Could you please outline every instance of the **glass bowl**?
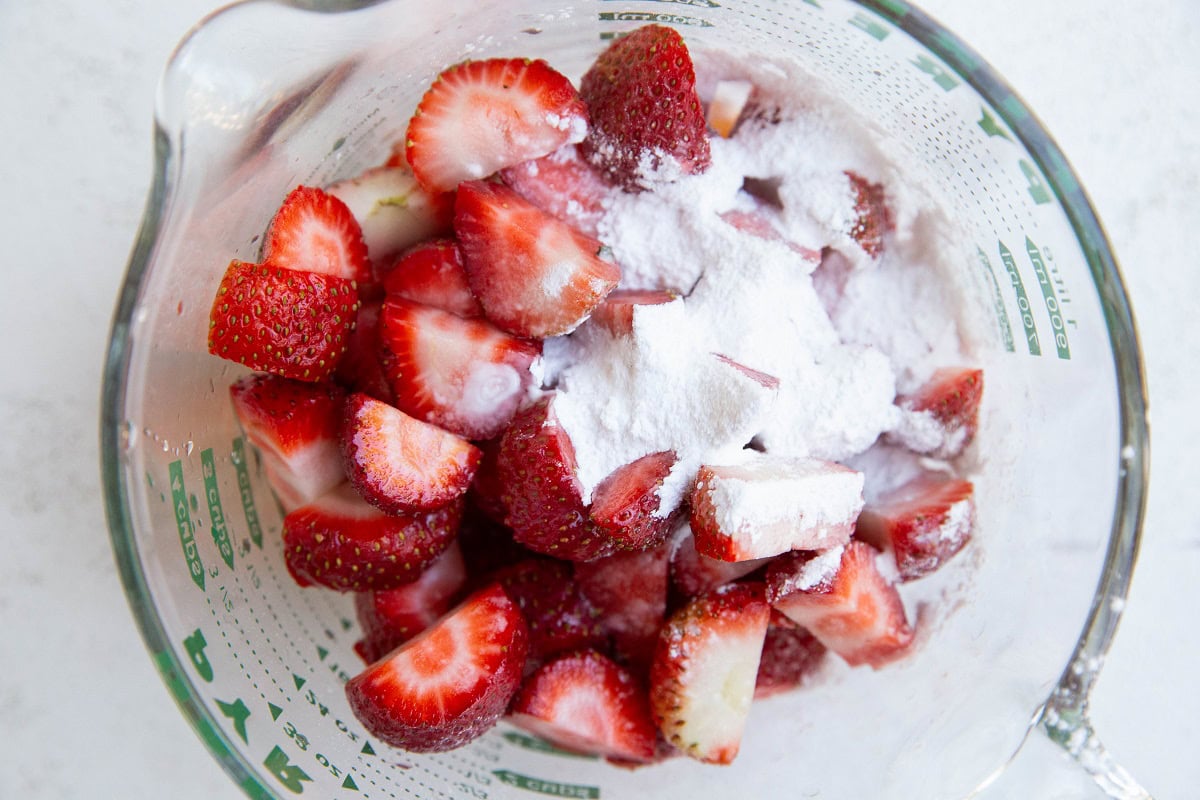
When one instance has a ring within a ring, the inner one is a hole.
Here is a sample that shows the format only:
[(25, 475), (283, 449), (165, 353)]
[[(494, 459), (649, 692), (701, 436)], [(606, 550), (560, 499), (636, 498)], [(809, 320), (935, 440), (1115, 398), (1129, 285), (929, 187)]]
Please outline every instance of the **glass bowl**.
[[(323, 3), (250, 1), (217, 12), (191, 31), (166, 68), (156, 107), (154, 182), (115, 315), (102, 390), (102, 466), (111, 536), (124, 587), (153, 659), (184, 714), (228, 773), (249, 796), (506, 797), (528, 796), (698, 798), (760, 796), (939, 798), (971, 797), (999, 778), (1032, 732), (1043, 732), (1114, 798), (1149, 797), (1106, 753), (1087, 721), (1087, 697), (1117, 626), (1137, 552), (1148, 470), (1147, 401), (1131, 309), (1101, 226), (1062, 154), (1015, 94), (966, 46), (922, 12), (899, 0), (772, 2), (567, 0)], [(922, 644), (911, 658), (884, 671), (846, 671), (819, 687), (755, 704), (738, 762), (720, 770), (681, 759), (634, 771), (564, 753), (503, 723), (479, 741), (454, 753), (420, 756), (390, 749), (367, 734), (348, 711), (342, 685), (362, 664), (351, 649), (358, 634), (349, 598), (294, 586), (281, 562), (279, 509), (229, 407), (227, 385), (245, 371), (206, 353), (207, 314), (216, 284), (230, 258), (255, 260), (261, 232), (281, 197), (297, 183), (323, 185), (383, 161), (434, 74), (453, 62), (496, 55), (543, 57), (575, 79), (614, 35), (652, 20), (677, 27), (690, 44), (798, 60), (825, 87), (860, 109), (931, 173), (971, 235), (974, 258), (961, 266), (988, 296), (995, 347), (984, 359), (989, 384), (979, 441), (990, 443), (976, 465), (980, 524), (971, 553), (938, 574), (945, 601), (920, 610)]]

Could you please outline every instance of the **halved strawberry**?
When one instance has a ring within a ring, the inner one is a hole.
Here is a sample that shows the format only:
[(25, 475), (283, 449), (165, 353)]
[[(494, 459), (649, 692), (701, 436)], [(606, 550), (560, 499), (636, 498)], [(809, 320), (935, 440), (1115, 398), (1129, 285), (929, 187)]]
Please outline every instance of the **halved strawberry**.
[(620, 659), (643, 676), (651, 660), (666, 613), (668, 594), (669, 543), (664, 543), (655, 548), (631, 553), (619, 553), (603, 559), (575, 563), (575, 577), (581, 592), (600, 613), (599, 621), (603, 630), (612, 636), (615, 650)]
[(403, 253), (381, 271), (384, 290), (389, 294), (447, 311), (465, 318), (481, 317), (484, 311), (471, 291), (457, 243), (451, 239), (436, 239), (416, 246)]
[(598, 237), (598, 226), (605, 213), (604, 201), (610, 190), (607, 184), (591, 165), (579, 155), (577, 145), (568, 145), (544, 157), (506, 168), (500, 173), (504, 182), (518, 194), (536, 206), (589, 236)]
[(339, 445), (338, 432), (345, 393), (336, 386), (295, 381), (268, 374), (252, 374), (241, 378), (229, 387), (235, 413), (249, 442), (258, 448), (264, 460), (269, 481), (287, 510), (311, 501), (345, 480)]
[(647, 25), (613, 41), (582, 78), (580, 92), (591, 116), (592, 127), (580, 148), (583, 155), (614, 183), (629, 188), (641, 187), (654, 180), (667, 180), (704, 171), (712, 163), (704, 113), (695, 88), (695, 72), (689, 52), (678, 31), (661, 25)]
[(675, 539), (671, 558), (670, 571), (672, 583), (684, 597), (689, 597), (697, 595), (745, 576), (769, 563), (769, 558), (729, 562), (702, 555), (697, 551), (690, 527), (685, 523)]
[(578, 326), (620, 281), (620, 268), (600, 258), (601, 242), (576, 230), (542, 210), (502, 184), (474, 181), (461, 184), (456, 199), (455, 226), (470, 286), (491, 321), (505, 331), (522, 337), (541, 338), (568, 333)]
[(381, 322), (381, 341), (384, 369), (395, 394), (396, 406), (406, 413), (470, 439), (488, 439), (503, 431), (533, 380), (530, 368), (541, 351), (540, 344), (510, 336), (481, 319), (466, 320), (451, 313), (391, 296), (384, 303)]
[(809, 631), (823, 644), (853, 666), (865, 664), (878, 668), (902, 656), (915, 636), (907, 620), (902, 602), (895, 588), (880, 572), (876, 562), (877, 551), (865, 542), (853, 541), (848, 544), (822, 553), (794, 552), (782, 556), (769, 566), (767, 572), (767, 597), (772, 606)]
[(341, 436), (342, 451), (347, 474), (352, 484), (365, 500), (388, 513), (400, 513), (438, 508), (463, 495), (467, 490), (481, 457), (480, 451), (467, 441), (438, 427), (414, 418), (381, 401), (356, 393), (348, 398)]
[(358, 297), (353, 280), (272, 266), (235, 261), (231, 262), (219, 286), (211, 310), (207, 349), (211, 354), (240, 363), (252, 369), (304, 381), (323, 381), (331, 375), (346, 348), (347, 338), (353, 329), (358, 306)]
[(285, 561), (290, 573), (300, 586), (317, 584), (341, 591), (362, 591), (393, 588), (415, 581), (424, 569), (444, 551), (457, 532), (463, 509), (461, 499), (434, 511), (388, 515), (364, 501), (349, 483), (342, 483), (312, 502), (293, 511), (285, 516), (283, 536)]
[(855, 220), (852, 224), (849, 234), (870, 257), (877, 258), (882, 251), (884, 234), (892, 229), (893, 225), (883, 186), (877, 183), (872, 183), (857, 173), (846, 172), (855, 201)]
[(605, 299), (593, 312), (590, 318), (591, 323), (599, 325), (615, 336), (627, 336), (633, 333), (634, 312), (637, 306), (652, 305), (659, 305), (672, 302), (677, 298), (676, 294), (663, 290), (627, 290), (617, 289), (610, 293)]
[(729, 584), (696, 597), (672, 615), (662, 629), (650, 672), (650, 703), (657, 725), (669, 741), (689, 756), (707, 763), (728, 764), (736, 757), (752, 698), (770, 613), (760, 584)]
[(707, 465), (700, 467), (692, 497), (691, 523), (697, 551), (712, 558), (734, 561), (771, 557), (794, 549), (824, 549), (848, 542), (863, 502), (863, 475), (839, 464), (815, 459), (796, 459), (758, 453), (748, 456), (742, 463), (726, 466)]
[(440, 752), (454, 749), (482, 735), (501, 717), (520, 684), (527, 645), (527, 630), (520, 612), (499, 585), (493, 584), (476, 592), (432, 627), (373, 664), (346, 683), (346, 695), (354, 715), (375, 736), (393, 746), (416, 752)]
[(335, 379), (351, 391), (361, 392), (384, 402), (393, 403), (394, 399), (392, 390), (384, 374), (379, 352), (379, 334), (382, 303), (378, 301), (362, 302), (357, 313), (355, 329), (349, 339), (346, 351), (339, 362), (335, 374)]
[(629, 672), (596, 651), (586, 651), (563, 655), (544, 665), (526, 680), (513, 702), (509, 718), (512, 723), (569, 750), (636, 761), (650, 761), (655, 757), (657, 732), (644, 690)]
[(960, 454), (973, 439), (977, 429), (983, 389), (983, 372), (979, 369), (954, 367), (938, 369), (925, 384), (911, 394), (898, 397), (896, 401), (902, 412), (900, 425), (887, 436), (890, 440), (895, 441), (916, 452), (942, 458), (951, 458)]
[(827, 649), (809, 632), (778, 611), (772, 609), (756, 679), (755, 698), (768, 697), (798, 687), (821, 664)]
[(532, 557), (502, 568), (492, 575), (492, 579), (500, 583), (525, 616), (529, 632), (528, 658), (534, 668), (545, 658), (564, 651), (591, 647), (602, 648), (608, 644), (601, 627), (598, 612), (581, 593), (575, 582), (570, 564), (546, 558)]
[(723, 80), (717, 82), (708, 110), (707, 117), (708, 125), (723, 138), (731, 137), (749, 100), (754, 88), (751, 82), (740, 80)]
[(462, 62), (442, 72), (422, 98), (406, 132), (406, 156), (419, 182), (430, 191), (449, 191), (463, 181), (484, 178), (501, 169), (547, 155), (567, 143), (579, 142), (587, 132), (587, 110), (569, 80), (541, 60), (515, 59), (492, 59)]
[(357, 593), (355, 600), (356, 615), (364, 634), (355, 648), (367, 663), (372, 663), (429, 627), (449, 611), (465, 585), (467, 575), (460, 547), (457, 541), (452, 541), (444, 552), (422, 572), (414, 582), (392, 589)]
[(892, 549), (902, 581), (913, 580), (933, 572), (962, 549), (971, 537), (975, 511), (972, 482), (933, 472), (925, 472), (864, 507), (857, 524), (855, 535), (883, 549)]
[(446, 193), (430, 193), (421, 188), (411, 171), (405, 167), (377, 167), (366, 171), (356, 177), (333, 184), (326, 191), (343, 202), (359, 224), (370, 261), (377, 270), (386, 259), (415, 244), (431, 237), (444, 234), (451, 229), (453, 217), (453, 195)]
[(674, 452), (666, 451), (646, 455), (615, 470), (595, 487), (589, 511), (590, 523), (605, 536), (614, 540), (624, 549), (641, 550), (656, 546), (664, 541), (671, 528), (674, 509), (662, 509), (658, 491), (678, 459)]
[(263, 262), (277, 267), (332, 276), (363, 284), (370, 283), (372, 276), (361, 229), (350, 209), (338, 198), (318, 188), (299, 186), (287, 196), (268, 227), (263, 248)]

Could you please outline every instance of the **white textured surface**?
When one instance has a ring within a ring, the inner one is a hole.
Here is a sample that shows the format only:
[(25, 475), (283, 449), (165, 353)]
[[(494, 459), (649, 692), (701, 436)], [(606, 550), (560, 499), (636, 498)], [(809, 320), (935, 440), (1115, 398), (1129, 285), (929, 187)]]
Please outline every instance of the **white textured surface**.
[[(0, 3), (0, 177), (0, 224), (5, 232), (1, 409), (6, 444), (0, 451), (0, 527), (6, 546), (0, 564), (0, 753), (0, 798), (235, 798), (240, 796), (180, 716), (149, 661), (128, 611), (111, 558), (99, 492), (96, 422), (100, 368), (112, 304), (140, 215), (150, 174), (150, 118), (157, 74), (181, 34), (217, 4), (205, 0)], [(1193, 483), (1200, 470), (1200, 423), (1194, 413), (1200, 341), (1192, 307), (1200, 293), (1194, 243), (1189, 238), (1200, 222), (1200, 4), (1188, 0), (1099, 5), (1093, 0), (928, 0), (924, 5), (987, 58), (1037, 112), (1079, 172), (1113, 241), (1138, 314), (1154, 412), (1154, 470), (1142, 557), (1121, 630), (1094, 698), (1094, 723), (1114, 753), (1159, 799), (1192, 797), (1200, 769), (1190, 749), (1200, 738), (1200, 696), (1192, 676), (1200, 648), (1193, 617), (1200, 600), (1200, 500)], [(1006, 783), (1003, 797), (1080, 797), (1078, 781), (1038, 781), (1038, 789), (1023, 791)]]

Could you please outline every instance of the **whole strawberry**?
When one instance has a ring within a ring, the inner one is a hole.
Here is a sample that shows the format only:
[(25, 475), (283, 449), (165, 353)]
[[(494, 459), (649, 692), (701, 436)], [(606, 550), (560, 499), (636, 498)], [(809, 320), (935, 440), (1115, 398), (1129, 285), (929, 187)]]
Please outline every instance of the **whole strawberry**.
[(668, 27), (649, 24), (617, 40), (602, 53), (581, 81), (580, 94), (591, 116), (591, 127), (580, 147), (582, 154), (612, 182), (628, 189), (644, 188), (647, 183), (703, 172), (712, 163), (704, 113), (695, 88), (695, 74), (691, 57), (679, 33)]

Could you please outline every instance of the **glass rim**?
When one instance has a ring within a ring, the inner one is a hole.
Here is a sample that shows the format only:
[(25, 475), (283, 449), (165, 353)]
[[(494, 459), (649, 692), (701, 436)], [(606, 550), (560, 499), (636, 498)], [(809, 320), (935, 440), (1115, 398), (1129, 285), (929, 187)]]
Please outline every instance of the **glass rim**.
[[(1086, 193), (1062, 151), (1032, 111), (999, 74), (967, 44), (933, 18), (905, 0), (850, 0), (900, 29), (929, 50), (986, 100), (1026, 149), (1056, 196), (1084, 253), (1106, 321), (1117, 379), (1120, 449), (1117, 493), (1108, 545), (1099, 581), (1073, 654), (1049, 699), (1032, 713), (1031, 730), (1040, 725), (1053, 740), (1069, 750), (1068, 739), (1079, 728), (1088, 729), (1087, 701), (1104, 655), (1112, 644), (1121, 614), (1121, 603), (1127, 596), (1140, 544), (1149, 478), (1149, 431), (1144, 367), (1133, 312), (1112, 247)], [(210, 13), (191, 28), (171, 54), (160, 79), (153, 134), (154, 160), (150, 189), (113, 314), (102, 379), (100, 429), (101, 478), (111, 545), (126, 598), (155, 666), (182, 714), (221, 766), (247, 796), (257, 800), (283, 797), (262, 781), (257, 770), (246, 760), (201, 699), (183, 661), (177, 656), (154, 605), (133, 533), (132, 513), (121, 456), (121, 432), (130, 362), (130, 327), (174, 190), (173, 171), (178, 161), (177, 146), (161, 123), (163, 85), (182, 49), (214, 18), (244, 7), (270, 4), (323, 13), (343, 13), (390, 0), (239, 0)]]

